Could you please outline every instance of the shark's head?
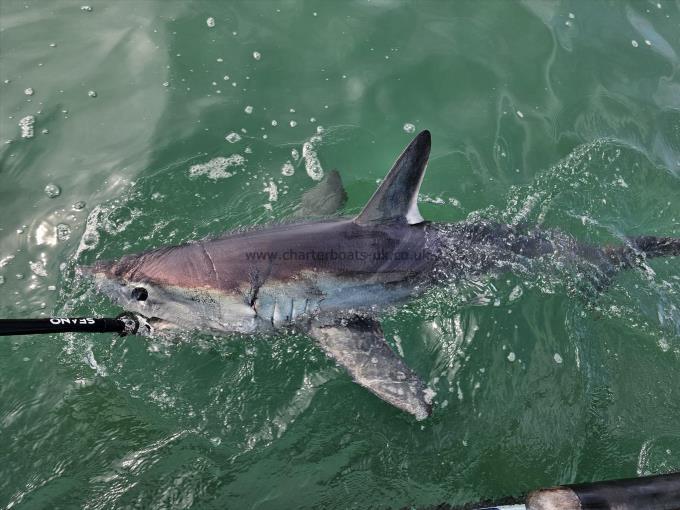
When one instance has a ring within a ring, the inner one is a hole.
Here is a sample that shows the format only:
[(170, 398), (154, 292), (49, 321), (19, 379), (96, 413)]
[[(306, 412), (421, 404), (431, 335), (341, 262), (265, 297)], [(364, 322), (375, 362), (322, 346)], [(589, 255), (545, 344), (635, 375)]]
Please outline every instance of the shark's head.
[(91, 266), (80, 267), (81, 273), (92, 278), (98, 290), (110, 298), (127, 311), (138, 313), (152, 320), (156, 329), (162, 329), (180, 326), (190, 329), (196, 327), (210, 327), (210, 324), (203, 324), (201, 309), (197, 302), (210, 302), (202, 296), (205, 292), (180, 285), (180, 281), (173, 281), (172, 275), (176, 273), (176, 268), (163, 268), (162, 254), (154, 251), (140, 255), (127, 256), (116, 262), (100, 261)]

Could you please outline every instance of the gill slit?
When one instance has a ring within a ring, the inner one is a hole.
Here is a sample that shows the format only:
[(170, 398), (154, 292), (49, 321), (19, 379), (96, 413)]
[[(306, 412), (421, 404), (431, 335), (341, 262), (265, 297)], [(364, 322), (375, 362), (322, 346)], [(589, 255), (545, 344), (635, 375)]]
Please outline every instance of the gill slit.
[(213, 260), (211, 256), (205, 247), (201, 242), (200, 245), (204, 253), (210, 262), (212, 267), (216, 282), (219, 286), (220, 278)]

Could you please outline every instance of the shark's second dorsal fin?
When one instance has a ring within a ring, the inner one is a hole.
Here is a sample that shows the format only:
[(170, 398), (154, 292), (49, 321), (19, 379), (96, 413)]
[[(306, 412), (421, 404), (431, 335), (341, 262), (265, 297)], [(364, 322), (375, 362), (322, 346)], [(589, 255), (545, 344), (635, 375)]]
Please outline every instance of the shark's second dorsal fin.
[(367, 225), (395, 221), (405, 222), (409, 224), (421, 223), (423, 219), (418, 209), (417, 200), (419, 189), (422, 181), (429, 156), (431, 144), (431, 137), (429, 131), (425, 130), (418, 134), (399, 157), (382, 183), (362, 211), (353, 221), (359, 225)]

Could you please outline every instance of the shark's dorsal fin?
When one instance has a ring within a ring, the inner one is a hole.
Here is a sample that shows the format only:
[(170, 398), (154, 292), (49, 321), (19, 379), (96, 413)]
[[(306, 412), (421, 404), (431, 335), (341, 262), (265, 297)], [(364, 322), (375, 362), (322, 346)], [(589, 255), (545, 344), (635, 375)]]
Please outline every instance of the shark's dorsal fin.
[(382, 183), (362, 211), (353, 221), (359, 225), (367, 225), (395, 221), (411, 224), (421, 223), (423, 219), (418, 209), (417, 200), (419, 189), (422, 181), (429, 156), (431, 144), (431, 137), (429, 131), (425, 130), (418, 134), (406, 148), (397, 160)]

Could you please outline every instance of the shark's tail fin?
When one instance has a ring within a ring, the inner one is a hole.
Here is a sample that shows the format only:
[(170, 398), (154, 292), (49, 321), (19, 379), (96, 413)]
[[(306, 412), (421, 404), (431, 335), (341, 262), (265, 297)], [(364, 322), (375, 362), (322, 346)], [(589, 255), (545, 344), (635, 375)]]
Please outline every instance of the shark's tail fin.
[(623, 268), (628, 268), (638, 266), (641, 262), (643, 258), (653, 258), (665, 256), (680, 256), (680, 238), (648, 236), (628, 237), (627, 239), (628, 243), (622, 246), (608, 247), (603, 250), (605, 254), (614, 265)]

